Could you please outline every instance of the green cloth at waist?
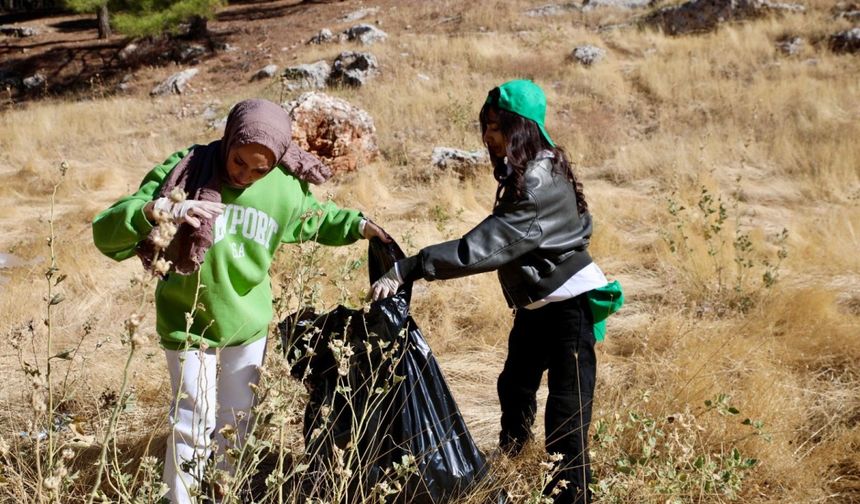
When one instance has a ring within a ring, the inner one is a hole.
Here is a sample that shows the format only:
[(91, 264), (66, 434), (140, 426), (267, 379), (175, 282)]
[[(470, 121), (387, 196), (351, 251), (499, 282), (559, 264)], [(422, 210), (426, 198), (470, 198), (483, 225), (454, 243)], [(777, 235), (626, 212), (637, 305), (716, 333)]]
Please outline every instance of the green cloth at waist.
[(603, 287), (591, 290), (587, 294), (588, 299), (594, 322), (594, 335), (596, 341), (604, 341), (606, 330), (606, 319), (621, 308), (624, 302), (624, 296), (621, 284), (616, 280)]

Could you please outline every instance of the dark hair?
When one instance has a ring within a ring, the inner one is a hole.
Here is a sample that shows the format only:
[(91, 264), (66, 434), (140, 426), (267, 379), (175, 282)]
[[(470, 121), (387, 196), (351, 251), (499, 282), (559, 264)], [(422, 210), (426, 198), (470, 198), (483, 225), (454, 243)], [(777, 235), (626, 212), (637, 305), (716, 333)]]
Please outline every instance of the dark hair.
[[(506, 148), (507, 163), (514, 171), (508, 177), (505, 159), (496, 157), (489, 151), (490, 160), (494, 168), (494, 176), (500, 183), (500, 189), (505, 186), (513, 188), (520, 196), (524, 188), (524, 173), (529, 162), (535, 159), (540, 151), (547, 150), (553, 153), (553, 173), (565, 177), (573, 186), (577, 202), (577, 208), (580, 214), (588, 212), (588, 205), (585, 198), (582, 185), (576, 178), (564, 149), (559, 146), (552, 147), (542, 135), (536, 122), (488, 103), (482, 107), (479, 117), (482, 135), (486, 132), (490, 110), (496, 113), (501, 131), (507, 143)], [(498, 89), (493, 90), (498, 94)]]

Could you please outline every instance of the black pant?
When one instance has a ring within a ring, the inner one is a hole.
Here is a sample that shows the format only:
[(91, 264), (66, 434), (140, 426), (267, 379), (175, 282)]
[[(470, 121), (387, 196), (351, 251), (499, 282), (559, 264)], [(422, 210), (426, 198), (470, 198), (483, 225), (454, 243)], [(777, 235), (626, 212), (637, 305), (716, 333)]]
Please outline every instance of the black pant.
[(548, 370), (548, 395), (545, 414), (546, 448), (548, 453), (562, 453), (561, 469), (547, 490), (548, 494), (559, 480), (567, 480), (568, 486), (555, 497), (557, 504), (586, 504), (592, 502), (588, 487), (591, 477), (587, 444), (596, 374), (596, 359), (594, 349), (593, 321), (586, 295), (581, 295), (575, 298), (549, 304), (534, 310), (521, 309), (517, 311), (509, 339), (508, 356), (498, 382), (498, 392), (502, 411), (500, 447), (515, 456), (531, 436), (531, 429), (536, 413), (536, 395), (544, 370)]

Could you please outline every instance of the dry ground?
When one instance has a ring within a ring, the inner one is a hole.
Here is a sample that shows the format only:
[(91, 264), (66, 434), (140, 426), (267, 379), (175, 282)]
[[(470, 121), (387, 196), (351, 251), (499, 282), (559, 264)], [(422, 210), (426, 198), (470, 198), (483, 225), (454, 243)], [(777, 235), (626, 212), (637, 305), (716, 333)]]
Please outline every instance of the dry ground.
[[(251, 20), (248, 5), (233, 7), (211, 26), (240, 50), (205, 59), (188, 95), (150, 100), (149, 88), (176, 67), (140, 68), (130, 94), (115, 97), (89, 91), (6, 107), (0, 118), (0, 252), (20, 259), (11, 267), (0, 262), (0, 369), (3, 439), (16, 446), (30, 416), (31, 385), (19, 367), (44, 358), (50, 197), (63, 160), (70, 168), (56, 194), (55, 244), (65, 300), (54, 307), (53, 350), (80, 347), (72, 361), (54, 361), (60, 375), (70, 368), (66, 410), (84, 436), (103, 431), (109, 394), (118, 390), (126, 348), (121, 342), (124, 320), (138, 307), (138, 289), (129, 283), (141, 267), (133, 261), (117, 264), (99, 255), (91, 243), (89, 222), (97, 212), (134, 188), (146, 171), (178, 148), (217, 137), (200, 114), (209, 104), (223, 113), (243, 97), (285, 98), (278, 82), (247, 83), (252, 72), (270, 62), (283, 66), (334, 57), (345, 45), (307, 46), (300, 44), (321, 27), (346, 28), (341, 15), (362, 7), (381, 7), (370, 19), (391, 35), (387, 42), (371, 47), (383, 67), (382, 75), (362, 89), (331, 91), (368, 111), (376, 122), (383, 157), (377, 162), (318, 189), (343, 205), (362, 209), (395, 236), (408, 251), (464, 233), (490, 210), (495, 187), (488, 168), (467, 182), (431, 170), (428, 156), (435, 145), (480, 149), (476, 116), (487, 90), (506, 79), (528, 76), (544, 86), (549, 100), (548, 129), (574, 160), (597, 224), (591, 251), (601, 268), (624, 284), (628, 305), (610, 320), (607, 340), (598, 346), (599, 369), (594, 418), (619, 435), (594, 444), (596, 476), (610, 485), (603, 502), (728, 501), (729, 493), (674, 491), (671, 467), (692, 454), (718, 459), (732, 448), (759, 461), (737, 486), (742, 502), (860, 502), (860, 179), (860, 59), (832, 53), (815, 41), (848, 25), (832, 19), (830, 1), (808, 0), (808, 12), (725, 26), (713, 34), (675, 38), (636, 28), (597, 30), (639, 14), (608, 8), (547, 18), (523, 17), (522, 11), (541, 2), (491, 0), (480, 4), (442, 0), (422, 2), (347, 2), (298, 6), (288, 1), (249, 5), (267, 14)], [(484, 449), (493, 447), (499, 415), (494, 389), (511, 320), (493, 275), (417, 286), (413, 312), (439, 358), (473, 434)], [(143, 331), (152, 337), (130, 367), (134, 407), (120, 419), (120, 445), (128, 453), (141, 453), (152, 432), (164, 433), (169, 384), (153, 330), (153, 309), (144, 307)], [(624, 454), (643, 450), (635, 433), (648, 431), (630, 413), (653, 419), (665, 435), (654, 462), (628, 474), (617, 469)], [(318, 279), (324, 307), (346, 297), (356, 304), (367, 287), (363, 271)], [(608, 49), (607, 60), (587, 69), (565, 59), (574, 46), (590, 42)], [(281, 294), (292, 288), (288, 280), (303, 257), (296, 246), (282, 251), (274, 272)], [(325, 251), (324, 268), (337, 273), (364, 255), (363, 244)], [(774, 48), (776, 38), (795, 33), (809, 40), (800, 55), (788, 58)], [(8, 472), (0, 486), (12, 503), (17, 489)], [(727, 403), (710, 409), (704, 403), (723, 394)], [(778, 275), (772, 287), (761, 285), (764, 273)], [(726, 219), (705, 210), (724, 204)], [(764, 426), (756, 430), (741, 422), (747, 418)]]

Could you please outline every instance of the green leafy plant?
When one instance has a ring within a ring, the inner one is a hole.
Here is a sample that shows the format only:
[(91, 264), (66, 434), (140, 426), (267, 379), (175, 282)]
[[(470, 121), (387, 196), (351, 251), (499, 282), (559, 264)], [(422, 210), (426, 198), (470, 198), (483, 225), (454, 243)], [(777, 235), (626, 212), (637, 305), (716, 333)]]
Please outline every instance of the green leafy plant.
[(745, 479), (758, 465), (758, 460), (744, 456), (736, 444), (749, 436), (761, 436), (768, 441), (763, 422), (746, 419), (737, 423), (741, 426), (749, 426), (750, 433), (728, 443), (709, 444), (703, 437), (704, 422), (709, 415), (717, 414), (731, 424), (741, 411), (732, 404), (728, 395), (720, 394), (713, 398), (705, 401), (699, 413), (688, 412), (659, 417), (639, 409), (614, 414), (609, 418), (598, 419), (593, 426), (593, 441), (598, 457), (595, 463), (596, 480), (591, 489), (602, 502), (619, 503), (653, 501), (680, 503), (711, 498), (722, 500), (738, 500)]
[[(787, 245), (788, 231), (784, 229), (771, 238), (777, 249), (775, 254), (768, 252), (764, 245), (753, 240), (751, 231), (740, 223), (740, 202), (734, 197), (727, 198), (714, 193), (705, 186), (700, 186), (697, 197), (691, 201), (682, 198), (675, 192), (665, 200), (668, 222), (660, 234), (670, 253), (668, 264), (679, 280), (685, 303), (695, 306), (699, 313), (712, 312), (719, 315), (729, 311), (745, 312), (752, 308), (765, 292), (778, 281), (781, 264), (788, 255)], [(757, 276), (762, 279), (759, 283), (751, 280)]]

